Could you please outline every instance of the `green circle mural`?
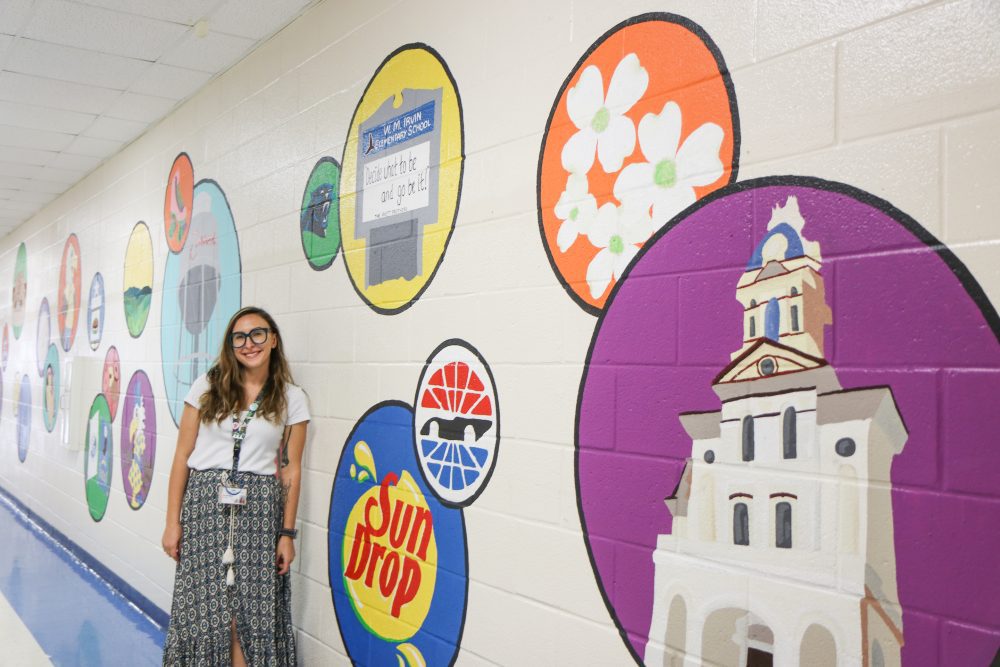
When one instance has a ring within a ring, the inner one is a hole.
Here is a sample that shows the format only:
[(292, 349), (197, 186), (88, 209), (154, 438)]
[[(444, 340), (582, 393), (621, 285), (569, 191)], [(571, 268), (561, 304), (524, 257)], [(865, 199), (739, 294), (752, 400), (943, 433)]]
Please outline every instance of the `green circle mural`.
[(18, 248), (15, 264), (12, 293), (12, 325), (15, 339), (19, 340), (25, 319), (25, 310), (27, 291), (27, 256), (26, 245), (22, 242)]
[(303, 251), (311, 267), (316, 270), (324, 270), (332, 264), (340, 248), (339, 209), (337, 202), (341, 171), (339, 163), (331, 157), (322, 157), (313, 168), (304, 192), (300, 212), (300, 228)]
[(90, 407), (86, 435), (85, 471), (85, 491), (89, 512), (94, 521), (100, 521), (104, 516), (108, 503), (112, 471), (112, 454), (113, 444), (111, 411), (107, 401), (103, 394), (98, 394)]
[(57, 418), (60, 387), (60, 371), (58, 351), (57, 346), (53, 343), (49, 345), (43, 372), (43, 422), (46, 429), (50, 434), (54, 430)]

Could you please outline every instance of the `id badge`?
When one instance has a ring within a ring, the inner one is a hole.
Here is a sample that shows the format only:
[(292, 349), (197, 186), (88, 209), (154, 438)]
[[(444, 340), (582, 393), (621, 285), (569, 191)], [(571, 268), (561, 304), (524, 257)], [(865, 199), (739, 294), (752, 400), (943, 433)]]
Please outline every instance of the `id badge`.
[(246, 505), (247, 501), (247, 490), (244, 488), (231, 487), (220, 484), (218, 496), (219, 503), (225, 505)]

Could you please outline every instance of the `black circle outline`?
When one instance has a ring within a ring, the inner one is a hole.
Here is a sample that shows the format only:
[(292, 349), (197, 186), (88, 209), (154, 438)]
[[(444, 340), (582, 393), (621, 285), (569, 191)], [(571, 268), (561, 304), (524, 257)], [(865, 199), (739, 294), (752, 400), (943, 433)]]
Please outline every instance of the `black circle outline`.
[[(238, 310), (243, 307), (242, 270), (242, 252), (240, 245), (239, 233), (232, 207), (229, 202), (225, 191), (217, 181), (213, 179), (206, 178), (195, 182), (192, 191), (202, 184), (210, 184), (215, 186), (221, 194), (229, 212), (233, 223), (233, 232), (237, 254), (237, 274), (239, 278), (237, 282), (239, 291), (238, 296)], [(180, 426), (179, 420), (173, 416), (173, 412), (170, 407), (171, 402), (166, 384), (166, 374), (161, 372), (164, 384), (164, 399), (167, 404), (167, 411), (176, 427)], [(160, 363), (162, 372), (163, 360), (163, 351), (164, 339), (162, 335), (163, 323), (163, 309), (166, 303), (166, 299), (161, 298), (161, 335), (160, 350), (161, 354)], [(170, 256), (178, 253), (168, 252), (166, 262), (170, 262)], [(164, 276), (165, 278), (166, 265), (164, 265)]]
[[(75, 244), (78, 256), (78, 261), (79, 265), (78, 270), (81, 280), (81, 292), (82, 290), (82, 276), (83, 272), (82, 259), (82, 251), (80, 247), (79, 239), (75, 232), (71, 232), (66, 239), (60, 261), (60, 276), (59, 283), (64, 283), (66, 277), (66, 251), (69, 246), (71, 241), (75, 240)], [(76, 315), (76, 321), (72, 329), (72, 334), (68, 346), (63, 345), (61, 331), (59, 333), (59, 342), (64, 352), (69, 353), (75, 343), (77, 335), (77, 330), (80, 320), (80, 304), (75, 307)], [(57, 296), (57, 324), (59, 316), (59, 302), (64, 291), (59, 289)]]
[[(97, 341), (96, 347), (90, 339), (89, 330), (89, 322), (87, 327), (88, 335), (88, 345), (93, 352), (98, 350), (103, 339), (104, 318), (102, 316), (101, 325), (101, 333)], [(101, 272), (97, 271), (92, 278), (91, 283), (91, 288), (93, 285), (95, 280), (100, 276), (101, 282), (102, 295), (106, 298), (106, 291), (104, 286), (105, 282)], [(91, 290), (88, 290), (88, 306), (87, 310), (89, 311)], [(108, 312), (106, 301), (105, 304), (105, 316)]]
[(425, 363), (418, 380), (413, 405), (413, 411), (415, 415), (424, 379), (431, 364), (439, 352), (452, 345), (462, 347), (472, 353), (485, 369), (489, 378), (493, 392), (494, 410), (494, 424), (496, 429), (493, 459), (490, 466), (477, 490), (467, 499), (461, 503), (455, 503), (439, 497), (433, 484), (427, 479), (427, 475), (423, 468), (417, 435), (416, 420), (414, 419), (413, 441), (414, 453), (425, 482), (441, 503), (451, 508), (463, 508), (472, 504), (481, 494), (489, 482), (495, 469), (499, 456), (501, 439), (499, 397), (496, 383), (490, 367), (483, 356), (471, 343), (459, 338), (451, 338), (439, 344), (430, 355)]
[[(155, 405), (156, 399), (153, 390), (153, 383), (146, 372), (140, 368), (133, 372), (126, 389), (126, 393), (138, 375), (141, 374), (145, 377), (150, 390), (150, 395), (153, 405), (153, 432), (158, 437), (155, 409)], [(150, 481), (146, 497), (138, 507), (133, 507), (128, 501), (127, 493), (125, 495), (126, 505), (133, 511), (138, 511), (143, 508), (156, 475), (151, 475)], [(119, 447), (119, 460), (123, 452), (125, 439), (123, 433), (120, 438)], [(121, 422), (122, 430), (125, 431), (127, 420), (123, 415)], [(123, 493), (125, 490), (125, 481), (124, 477), (128, 476), (123, 469)], [(154, 448), (152, 464), (155, 464), (155, 448)]]
[[(170, 174), (173, 170), (178, 160), (182, 157), (186, 158), (191, 167), (192, 177), (192, 194), (191, 211), (193, 216), (193, 191), (198, 182), (195, 177), (195, 173), (193, 163), (189, 154), (185, 150), (177, 154), (172, 162), (167, 175), (167, 186), (164, 192), (164, 204), (167, 204), (167, 194), (169, 187), (169, 182)], [(166, 220), (164, 217), (164, 237), (167, 241), (167, 249), (169, 253), (175, 254), (179, 254), (186, 244), (187, 236), (185, 236), (185, 242), (177, 252), (170, 248), (170, 244), (166, 234)], [(189, 231), (191, 219), (189, 215), (187, 221)]]
[[(460, 622), (453, 655), (447, 667), (451, 667), (455, 664), (460, 651), (468, 609), (468, 599), (470, 575), (469, 562), (468, 534), (463, 510), (459, 508), (450, 508), (457, 509), (461, 521), (462, 529), (465, 565), (465, 594)], [(347, 648), (347, 641), (336, 612), (333, 581), (330, 564), (330, 541), (329, 536), (333, 533), (331, 526), (334, 494), (337, 476), (335, 471), (334, 481), (331, 487), (330, 504), (327, 520), (327, 564), (326, 568), (331, 596), (331, 601), (334, 605), (335, 617), (337, 621), (337, 627), (347, 654), (353, 665), (359, 665)], [(336, 468), (339, 471), (344, 458), (348, 453), (348, 444), (353, 438), (358, 428), (371, 414), (385, 407), (400, 407), (406, 409), (415, 417), (415, 411), (413, 407), (401, 400), (384, 400), (367, 409), (355, 423), (345, 441)], [(419, 469), (419, 459), (416, 465)]]
[(848, 184), (808, 176), (778, 175), (756, 178), (731, 184), (710, 193), (681, 212), (655, 233), (642, 247), (612, 289), (603, 312), (599, 314), (589, 346), (581, 375), (574, 421), (574, 472), (577, 508), (588, 557), (601, 597), (627, 649), (638, 665), (643, 665), (643, 660), (632, 645), (608, 595), (594, 557), (582, 501), (580, 482), (580, 424), (583, 394), (590, 368), (590, 363), (606, 312), (633, 269), (656, 242), (695, 212), (721, 198), (752, 189), (780, 186), (789, 187), (806, 187), (847, 196), (878, 210), (895, 221), (936, 253), (956, 277), (979, 310), (1000, 344), (1000, 317), (975, 277), (950, 249), (922, 226), (912, 217), (884, 199)]
[[(155, 254), (152, 242), (152, 236), (148, 224), (140, 219), (133, 227), (126, 245), (125, 260), (126, 266), (129, 253), (127, 252), (137, 228), (141, 225), (146, 228), (147, 234), (150, 239), (150, 245), (151, 265), (155, 267)], [(152, 297), (155, 280), (155, 271), (152, 271), (152, 277), (150, 286), (151, 290), (151, 300), (150, 307), (142, 324), (142, 326), (137, 333), (133, 335), (131, 330), (126, 325), (130, 338), (137, 339), (144, 333), (149, 318), (149, 314), (152, 309)], [(162, 306), (161, 308), (161, 322), (162, 320)], [(124, 266), (123, 268), (123, 281), (124, 279)], [(165, 301), (162, 297), (161, 293), (161, 301)], [(124, 299), (123, 301), (123, 312), (124, 310)], [(170, 254), (180, 254), (174, 252)], [(123, 289), (123, 295), (125, 290)]]
[[(299, 233), (301, 245), (308, 264), (314, 271), (323, 271), (330, 267), (339, 255), (343, 247), (340, 220), (340, 199), (339, 188), (340, 176), (342, 172), (341, 164), (334, 158), (330, 156), (323, 156), (314, 164), (306, 181), (305, 189), (303, 193), (303, 203), (305, 196), (309, 192), (308, 187), (312, 176), (321, 164), (331, 163), (337, 168), (338, 176), (337, 205), (337, 211), (338, 221), (337, 228), (338, 232), (341, 236), (336, 250), (331, 256), (328, 262), (322, 265), (317, 265), (313, 263), (306, 250), (304, 239), (302, 235), (301, 225), (299, 223)], [(300, 204), (300, 216), (304, 207)]]
[[(729, 180), (722, 188), (735, 183), (738, 176), (741, 141), (740, 120), (735, 88), (721, 51), (705, 30), (698, 24), (685, 17), (666, 12), (647, 12), (624, 20), (607, 31), (592, 43), (572, 68), (557, 92), (544, 128), (539, 153), (536, 180), (536, 198), (538, 213), (538, 223), (543, 247), (552, 270), (559, 282), (574, 302), (590, 315), (599, 316), (605, 310), (590, 304), (577, 294), (557, 266), (553, 253), (546, 240), (541, 193), (542, 163), (548, 137), (548, 132), (560, 101), (571, 80), (588, 57), (608, 39), (621, 30), (640, 23), (655, 22), (673, 23), (687, 29), (700, 39), (714, 58), (728, 96), (730, 113), (733, 121), (733, 150)], [(680, 211), (672, 219), (665, 222), (664, 227), (669, 225), (685, 211)], [(652, 241), (652, 237), (645, 242), (644, 246)], [(604, 307), (610, 302), (610, 293)]]
[[(108, 409), (108, 413), (110, 418), (109, 423), (113, 424), (114, 417), (111, 413), (109, 402), (103, 392), (98, 392), (95, 396), (88, 411), (88, 425), (87, 434), (89, 434), (89, 428), (90, 416), (98, 399), (103, 399), (105, 405)], [(109, 480), (109, 486), (108, 501), (99, 517), (95, 517), (88, 503), (87, 502), (88, 514), (95, 524), (102, 521), (106, 514), (110, 501), (111, 486), (114, 478), (112, 473)], [(89, 441), (85, 434), (84, 470), (83, 474), (84, 488), (84, 499), (86, 500), (87, 467), (86, 463), (88, 459)], [(109, 442), (111, 466), (113, 467), (115, 458), (114, 453), (114, 432), (112, 427), (109, 431), (110, 444)]]
[[(443, 261), (455, 229), (460, 208), (466, 158), (465, 149), (466, 144), (464, 131), (465, 127), (463, 106), (457, 82), (443, 57), (433, 48), (422, 42), (412, 42), (399, 47), (386, 56), (376, 69), (361, 95), (353, 113), (348, 128), (341, 160), (342, 167), (348, 144), (351, 138), (351, 131), (363, 100), (381, 70), (397, 55), (408, 50), (422, 50), (427, 52), (439, 62), (454, 90), (457, 104), (460, 139), (460, 167), (454, 214), (440, 255), (425, 282), (409, 301), (395, 308), (386, 308), (373, 304), (358, 286), (348, 266), (346, 259), (343, 263), (352, 287), (365, 304), (377, 313), (383, 315), (397, 315), (409, 309), (422, 295), (434, 279)], [(341, 248), (343, 252), (344, 226), (344, 216), (338, 210), (338, 223), (341, 228)], [(338, 208), (343, 200), (338, 190)]]

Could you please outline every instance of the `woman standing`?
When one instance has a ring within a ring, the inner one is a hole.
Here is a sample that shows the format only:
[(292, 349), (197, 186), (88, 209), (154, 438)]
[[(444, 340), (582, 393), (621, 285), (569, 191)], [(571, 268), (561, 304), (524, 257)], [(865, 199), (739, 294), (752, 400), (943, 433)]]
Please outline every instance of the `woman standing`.
[(272, 316), (257, 307), (240, 309), (229, 322), (217, 363), (194, 383), (186, 397), (169, 483), (166, 525), (162, 540), (163, 550), (178, 562), (163, 664), (171, 667), (188, 665), (295, 666), (296, 655), (290, 611), (289, 568), (295, 556), (295, 523), (300, 487), (302, 454), (310, 417), (304, 392), (292, 383), (278, 328)]

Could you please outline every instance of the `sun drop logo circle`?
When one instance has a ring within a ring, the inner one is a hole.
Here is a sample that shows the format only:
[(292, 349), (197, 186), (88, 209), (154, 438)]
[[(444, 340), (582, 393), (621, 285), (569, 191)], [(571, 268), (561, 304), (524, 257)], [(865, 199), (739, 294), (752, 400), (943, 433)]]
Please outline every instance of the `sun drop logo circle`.
[(414, 436), (417, 456), (424, 478), (441, 501), (454, 506), (465, 506), (473, 502), (485, 486), (495, 466), (499, 435), (499, 421), (495, 384), (489, 369), (481, 355), (468, 343), (455, 339), (442, 343), (431, 355), (422, 373), (417, 392)]
[(467, 590), (467, 552), (462, 511), (442, 505), (422, 480), (412, 449), (413, 411), (401, 402), (384, 402), (364, 414), (346, 442), (334, 482), (329, 519), (329, 576), (338, 624), (347, 652), (355, 664), (374, 665), (397, 664), (409, 667), (452, 664), (456, 656), (464, 624)]

